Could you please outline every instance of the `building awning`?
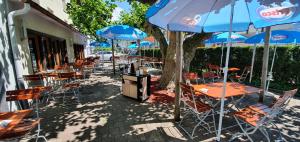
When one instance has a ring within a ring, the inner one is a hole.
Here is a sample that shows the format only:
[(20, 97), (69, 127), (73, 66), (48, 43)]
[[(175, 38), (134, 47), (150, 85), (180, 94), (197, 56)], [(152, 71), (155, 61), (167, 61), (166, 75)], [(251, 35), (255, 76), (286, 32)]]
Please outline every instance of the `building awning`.
[(43, 14), (54, 20), (62, 25), (75, 32), (81, 34), (79, 31), (80, 30), (78, 30), (71, 25), (62, 20), (55, 15), (50, 12), (42, 7), (38, 4), (35, 2), (31, 0), (26, 0), (23, 2), (29, 3), (31, 7), (37, 10)]

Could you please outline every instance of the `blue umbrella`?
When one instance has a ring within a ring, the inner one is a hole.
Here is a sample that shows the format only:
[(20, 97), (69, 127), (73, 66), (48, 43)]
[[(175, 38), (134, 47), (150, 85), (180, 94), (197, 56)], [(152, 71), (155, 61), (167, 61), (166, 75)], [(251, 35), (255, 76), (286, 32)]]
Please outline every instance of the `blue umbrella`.
[(300, 2), (296, 0), (292, 1), (288, 0), (274, 0), (270, 1), (256, 0), (203, 0), (200, 2), (196, 0), (159, 0), (157, 3), (150, 7), (146, 14), (146, 16), (151, 23), (160, 27), (174, 31), (201, 32), (222, 32), (229, 31), (231, 21), (229, 18), (233, 11), (232, 27), (232, 31), (244, 31), (248, 30), (250, 24), (253, 24), (255, 28), (261, 28), (274, 25), (292, 23), (298, 22), (300, 18), (300, 11), (299, 7)]
[[(225, 33), (217, 34), (214, 35), (209, 39), (204, 42), (210, 44), (217, 43), (221, 43), (222, 52), (221, 54), (221, 58), (220, 67), (224, 66), (223, 65), (223, 43), (227, 43), (228, 41), (229, 32), (223, 32)], [(231, 42), (237, 42), (235, 43), (242, 42), (243, 42), (248, 38), (244, 36), (236, 33), (232, 33), (231, 36)]]
[(127, 25), (115, 25), (113, 26), (109, 26), (102, 29), (96, 31), (96, 34), (104, 38), (111, 39), (112, 41), (112, 47), (113, 69), (114, 75), (115, 73), (115, 68), (114, 51), (113, 40), (138, 40), (138, 41), (147, 37), (147, 34), (140, 30), (133, 27), (131, 27)]
[[(217, 43), (227, 43), (228, 41), (229, 32), (225, 32), (223, 33), (214, 35), (209, 39), (204, 42), (210, 44)], [(243, 42), (248, 38), (244, 36), (236, 33), (232, 33), (231, 36), (231, 42), (235, 42), (237, 43), (239, 42)]]
[(95, 47), (99, 47), (108, 48), (112, 46), (108, 43), (106, 42), (95, 42), (97, 41), (91, 43), (88, 45)]
[[(276, 31), (272, 31), (271, 34), (270, 43), (275, 44), (285, 44), (296, 43), (300, 43), (300, 32), (296, 31), (290, 31), (278, 30), (274, 30)], [(266, 32), (255, 35), (251, 37), (246, 40), (245, 39), (245, 43), (252, 44), (258, 44), (264, 42), (264, 38), (266, 33), (264, 33)]]
[[(288, 31), (280, 30), (276, 30), (271, 32), (270, 43), (275, 44), (275, 49), (274, 50), (273, 57), (269, 74), (270, 77), (272, 77), (272, 72), (274, 64), (276, 53), (277, 47), (276, 45), (279, 44), (295, 44), (300, 43), (300, 32), (296, 31)], [(257, 34), (249, 38), (244, 42), (250, 44), (255, 44), (253, 52), (251, 67), (250, 78), (250, 83), (252, 80), (254, 63), (255, 59), (256, 44), (258, 44), (264, 42), (264, 38), (266, 33), (265, 32), (263, 33)], [(268, 89), (270, 82), (270, 80), (268, 80), (267, 87)]]
[(129, 25), (114, 25), (116, 26), (112, 26), (106, 27), (102, 29), (96, 31), (96, 34), (104, 38), (116, 40), (140, 40), (145, 38), (146, 36), (147, 38), (147, 34), (140, 30), (136, 28), (128, 26)]
[[(247, 31), (251, 23), (256, 28), (260, 28), (282, 24), (295, 23), (300, 21), (300, 7), (299, 9), (300, 0), (289, 1), (291, 0), (201, 0), (201, 3), (197, 0), (158, 0), (154, 5), (150, 7), (146, 14), (146, 17), (150, 23), (171, 31), (201, 32), (224, 32), (229, 31), (227, 48), (226, 61), (224, 69), (224, 83), (221, 102), (220, 113), (217, 137), (218, 142), (220, 140), (224, 109), (224, 99), (226, 91), (226, 87), (228, 72), (228, 67), (231, 42), (231, 35), (233, 31)], [(177, 100), (175, 109), (176, 119), (179, 118), (178, 98)], [(263, 84), (267, 81), (265, 79), (266, 75), (264, 70), (262, 77), (264, 77)], [(183, 67), (178, 68), (180, 74)], [(266, 60), (264, 65), (268, 65)], [(179, 96), (178, 91), (175, 95)], [(264, 94), (266, 90), (264, 85)], [(178, 79), (176, 84), (179, 84)], [(180, 44), (182, 44), (181, 40)]]
[(149, 41), (142, 41), (140, 44), (141, 47), (152, 47), (153, 45), (153, 43)]
[(133, 49), (138, 48), (137, 44), (132, 44), (128, 46), (128, 48)]

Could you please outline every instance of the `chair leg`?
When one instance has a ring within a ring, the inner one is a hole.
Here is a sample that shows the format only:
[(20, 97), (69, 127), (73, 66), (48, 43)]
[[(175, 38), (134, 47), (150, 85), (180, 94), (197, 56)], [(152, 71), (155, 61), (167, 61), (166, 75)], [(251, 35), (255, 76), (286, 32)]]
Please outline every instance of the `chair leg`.
[(269, 134), (268, 133), (265, 128), (259, 128), (260, 132), (266, 137), (268, 142), (270, 142)]
[(215, 119), (214, 113), (215, 114), (214, 110), (212, 110), (213, 123), (214, 127), (213, 125), (214, 129), (214, 131), (217, 136), (216, 126)]
[(191, 136), (192, 138), (194, 136), (195, 130), (199, 127), (202, 122), (200, 121), (193, 129)]
[[(249, 136), (248, 131), (249, 130), (245, 130), (243, 126), (241, 125), (239, 120), (237, 119), (239, 118), (234, 117), (237, 123), (241, 129), (243, 133), (238, 133), (233, 136), (230, 140), (232, 140), (241, 136), (247, 136), (248, 139), (252, 142), (253, 142), (252, 138)], [(255, 131), (251, 132), (254, 133), (254, 132)]]
[(185, 113), (185, 115), (183, 115), (183, 117), (179, 123), (179, 125), (181, 125), (184, 119), (187, 115), (191, 113), (191, 111), (189, 109), (188, 112)]
[(275, 126), (276, 131), (279, 133), (280, 139), (279, 141), (287, 141), (283, 139), (285, 138), (283, 138), (281, 133), (277, 125), (273, 123), (270, 124), (274, 126)]
[(65, 100), (66, 92), (64, 90), (63, 95), (64, 93), (63, 98), (63, 104), (65, 104)]
[(38, 130), (36, 137), (36, 142), (38, 142), (38, 139), (41, 138), (45, 140), (45, 142), (47, 142), (47, 138), (46, 140), (45, 136), (41, 136), (40, 133), (41, 129), (40, 128), (40, 124), (38, 124), (38, 128), (37, 132)]
[(77, 102), (80, 103), (79, 95), (77, 91), (78, 90), (73, 89), (73, 93), (76, 98), (77, 98)]

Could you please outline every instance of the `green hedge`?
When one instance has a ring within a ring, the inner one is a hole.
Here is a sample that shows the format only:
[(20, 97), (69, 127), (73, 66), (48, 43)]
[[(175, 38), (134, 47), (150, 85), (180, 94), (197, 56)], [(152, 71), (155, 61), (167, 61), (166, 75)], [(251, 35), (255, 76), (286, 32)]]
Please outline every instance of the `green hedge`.
[[(288, 90), (294, 88), (300, 88), (300, 47), (292, 47), (289, 46), (285, 47), (277, 47), (277, 54), (274, 65), (273, 72), (274, 81), (270, 82), (270, 88), (276, 90)], [(221, 47), (215, 48), (200, 48), (196, 50), (195, 56), (191, 64), (191, 71), (195, 71), (200, 73), (198, 69), (204, 67), (208, 63), (220, 65), (221, 51)], [(233, 47), (231, 49), (229, 65), (231, 67), (237, 67), (243, 69), (246, 65), (251, 65), (252, 53), (252, 47)], [(254, 73), (252, 85), (259, 86), (260, 84), (261, 69), (262, 65), (263, 49), (262, 47), (258, 47), (256, 51), (256, 56), (255, 60)], [(269, 66), (271, 66), (274, 48), (272, 46), (270, 50)], [(152, 55), (152, 50), (146, 50), (146, 56)], [(223, 65), (225, 64), (226, 48), (224, 48)], [(157, 48), (155, 52), (160, 52)], [(155, 55), (160, 55), (159, 53)]]
[[(161, 58), (162, 56), (159, 48), (157, 48), (156, 49), (142, 49), (141, 51), (141, 55), (143, 56), (152, 57), (154, 56), (153, 55), (155, 56), (154, 57)], [(154, 50), (154, 54), (153, 53), (153, 50)]]

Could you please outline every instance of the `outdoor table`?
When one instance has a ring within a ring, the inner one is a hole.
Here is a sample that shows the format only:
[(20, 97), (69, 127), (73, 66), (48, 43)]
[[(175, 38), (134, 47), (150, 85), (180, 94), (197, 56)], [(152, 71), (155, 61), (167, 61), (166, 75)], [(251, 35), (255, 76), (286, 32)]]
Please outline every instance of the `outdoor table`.
[(232, 68), (228, 68), (229, 73), (230, 72), (233, 72), (240, 71), (240, 69), (235, 67), (230, 67)]
[[(226, 104), (234, 104), (231, 106), (235, 106), (236, 109), (239, 110), (236, 106), (237, 103), (247, 95), (250, 95), (256, 93), (260, 93), (261, 91), (261, 89), (255, 87), (249, 86), (243, 84), (230, 82), (227, 82), (226, 85), (227, 88), (226, 89), (225, 98), (226, 100), (230, 99), (232, 100), (228, 103)], [(217, 83), (211, 83), (207, 84), (193, 85), (194, 88), (196, 93), (194, 94), (197, 96), (202, 96), (204, 95), (211, 99), (210, 100), (209, 102), (212, 107), (218, 110), (220, 108), (216, 107), (220, 104), (222, 98), (223, 84), (223, 82), (219, 82)], [(222, 130), (229, 129), (233, 127), (235, 127), (238, 125), (231, 125), (227, 127), (223, 127)], [(224, 111), (226, 113), (230, 110), (228, 109)], [(236, 100), (235, 99), (236, 97), (240, 97)], [(220, 112), (216, 111), (214, 112), (218, 113)], [(213, 103), (214, 100), (214, 105)], [(230, 108), (232, 107), (227, 107)]]
[[(240, 71), (240, 68), (234, 67), (230, 67), (229, 69), (228, 67), (228, 72), (235, 72)], [(222, 70), (223, 72), (223, 68), (219, 68)]]
[[(214, 99), (212, 100), (217, 100), (217, 103), (213, 105), (214, 107), (219, 104), (222, 97), (223, 86), (223, 82), (216, 82), (218, 83), (201, 84), (197, 85), (193, 85), (194, 88), (197, 93), (195, 94), (198, 95), (202, 95), (209, 96), (207, 97)], [(226, 84), (226, 88), (225, 99), (230, 98), (239, 97), (243, 98), (246, 95), (250, 95), (256, 93), (260, 93), (261, 89), (255, 87), (249, 86), (243, 84), (230, 82), (227, 82)], [(240, 99), (236, 101), (234, 102), (238, 102)]]
[(4, 135), (12, 130), (19, 124), (20, 124), (25, 117), (29, 116), (29, 114), (33, 111), (31, 110), (19, 110), (21, 111), (11, 112), (0, 112), (0, 122), (4, 120), (9, 120), (12, 122), (8, 122), (10, 123), (5, 127), (1, 127), (0, 125), (0, 138), (3, 134)]

